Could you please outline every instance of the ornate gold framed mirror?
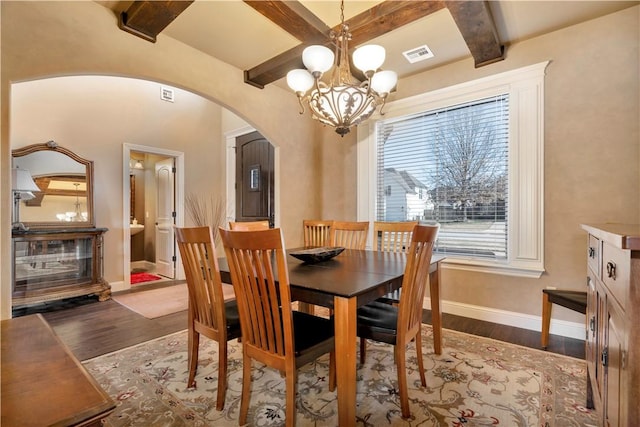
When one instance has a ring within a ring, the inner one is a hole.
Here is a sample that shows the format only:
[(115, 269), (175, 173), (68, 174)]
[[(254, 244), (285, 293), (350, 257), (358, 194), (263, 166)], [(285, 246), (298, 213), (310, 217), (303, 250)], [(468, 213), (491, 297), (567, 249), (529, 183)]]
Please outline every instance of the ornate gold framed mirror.
[(16, 198), (16, 203), (21, 204), (17, 210), (19, 217), (13, 220), (34, 229), (63, 228), (83, 228), (95, 226), (93, 207), (93, 162), (77, 155), (71, 151), (58, 145), (53, 140), (43, 144), (36, 144), (13, 150), (12, 155), (12, 167), (27, 170), (40, 191), (34, 191), (29, 193), (28, 197)]

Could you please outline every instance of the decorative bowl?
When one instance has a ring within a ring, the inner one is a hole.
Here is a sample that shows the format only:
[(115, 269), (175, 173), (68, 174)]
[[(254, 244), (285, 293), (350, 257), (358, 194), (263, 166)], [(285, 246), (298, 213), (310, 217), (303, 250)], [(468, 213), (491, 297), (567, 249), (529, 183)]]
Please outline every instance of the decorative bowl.
[(342, 247), (317, 247), (313, 248), (301, 249), (289, 252), (290, 255), (306, 263), (317, 263), (321, 262), (326, 261), (340, 254), (346, 248)]

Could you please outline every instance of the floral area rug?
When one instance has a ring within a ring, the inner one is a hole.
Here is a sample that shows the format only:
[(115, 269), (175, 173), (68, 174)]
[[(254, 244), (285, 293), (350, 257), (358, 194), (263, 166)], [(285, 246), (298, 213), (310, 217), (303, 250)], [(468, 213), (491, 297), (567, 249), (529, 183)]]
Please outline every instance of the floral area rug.
[[(423, 340), (427, 387), (421, 387), (414, 348), (408, 351), (408, 378), (411, 419), (402, 419), (397, 389), (397, 373), (394, 362), (392, 346), (368, 341), (367, 362), (357, 369), (357, 425), (370, 427), (387, 426), (538, 426), (542, 427), (597, 426), (596, 413), (585, 408), (586, 394), (586, 363), (581, 360), (448, 330), (443, 331), (443, 351), (441, 355), (433, 354), (431, 326), (423, 325)], [(85, 365), (117, 404), (116, 411), (106, 419), (106, 426), (237, 426), (241, 392), (242, 368), (241, 345), (235, 340), (229, 343), (229, 383), (223, 411), (215, 411), (217, 377), (217, 343), (202, 337), (196, 388), (187, 388), (187, 333), (184, 331), (86, 361)], [(328, 391), (328, 355), (298, 370), (297, 426), (338, 426), (336, 394)], [(285, 383), (278, 372), (254, 362), (252, 390), (248, 424), (261, 427), (284, 425)]]

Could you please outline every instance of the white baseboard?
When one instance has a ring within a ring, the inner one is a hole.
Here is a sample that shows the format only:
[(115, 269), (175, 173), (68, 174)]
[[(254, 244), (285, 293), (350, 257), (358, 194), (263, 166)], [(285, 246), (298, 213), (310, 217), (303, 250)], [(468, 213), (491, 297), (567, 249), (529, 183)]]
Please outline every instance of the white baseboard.
[[(542, 320), (541, 316), (530, 315), (491, 308), (460, 303), (449, 301), (441, 301), (441, 311), (444, 313), (511, 326), (541, 332), (541, 328)], [(551, 319), (550, 328), (550, 334), (583, 340), (585, 339), (585, 324), (560, 320)], [(424, 308), (430, 309), (430, 297), (424, 299)]]
[(116, 282), (109, 282), (109, 283), (111, 286), (111, 291), (114, 292), (130, 289), (129, 287), (126, 287), (126, 285), (124, 281), (118, 281)]

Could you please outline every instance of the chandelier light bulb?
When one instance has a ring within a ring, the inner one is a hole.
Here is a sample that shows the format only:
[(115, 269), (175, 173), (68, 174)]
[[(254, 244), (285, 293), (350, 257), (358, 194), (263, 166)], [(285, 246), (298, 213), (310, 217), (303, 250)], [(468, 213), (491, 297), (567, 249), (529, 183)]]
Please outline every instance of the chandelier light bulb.
[(288, 85), (294, 92), (299, 93), (305, 94), (312, 87), (314, 83), (314, 79), (312, 75), (306, 70), (300, 69), (296, 69), (288, 72), (286, 76), (286, 80)]
[(313, 45), (303, 49), (302, 59), (305, 66), (311, 74), (318, 73), (323, 73), (329, 70), (333, 65), (335, 57), (333, 52), (327, 47), (320, 45)]
[(384, 47), (377, 45), (365, 45), (355, 50), (353, 54), (353, 65), (366, 74), (368, 72), (374, 72), (380, 68), (385, 61), (386, 53)]
[(383, 95), (387, 94), (396, 86), (397, 80), (397, 73), (389, 70), (384, 70), (386, 71), (381, 71), (373, 75), (371, 79), (371, 89), (377, 93)]

